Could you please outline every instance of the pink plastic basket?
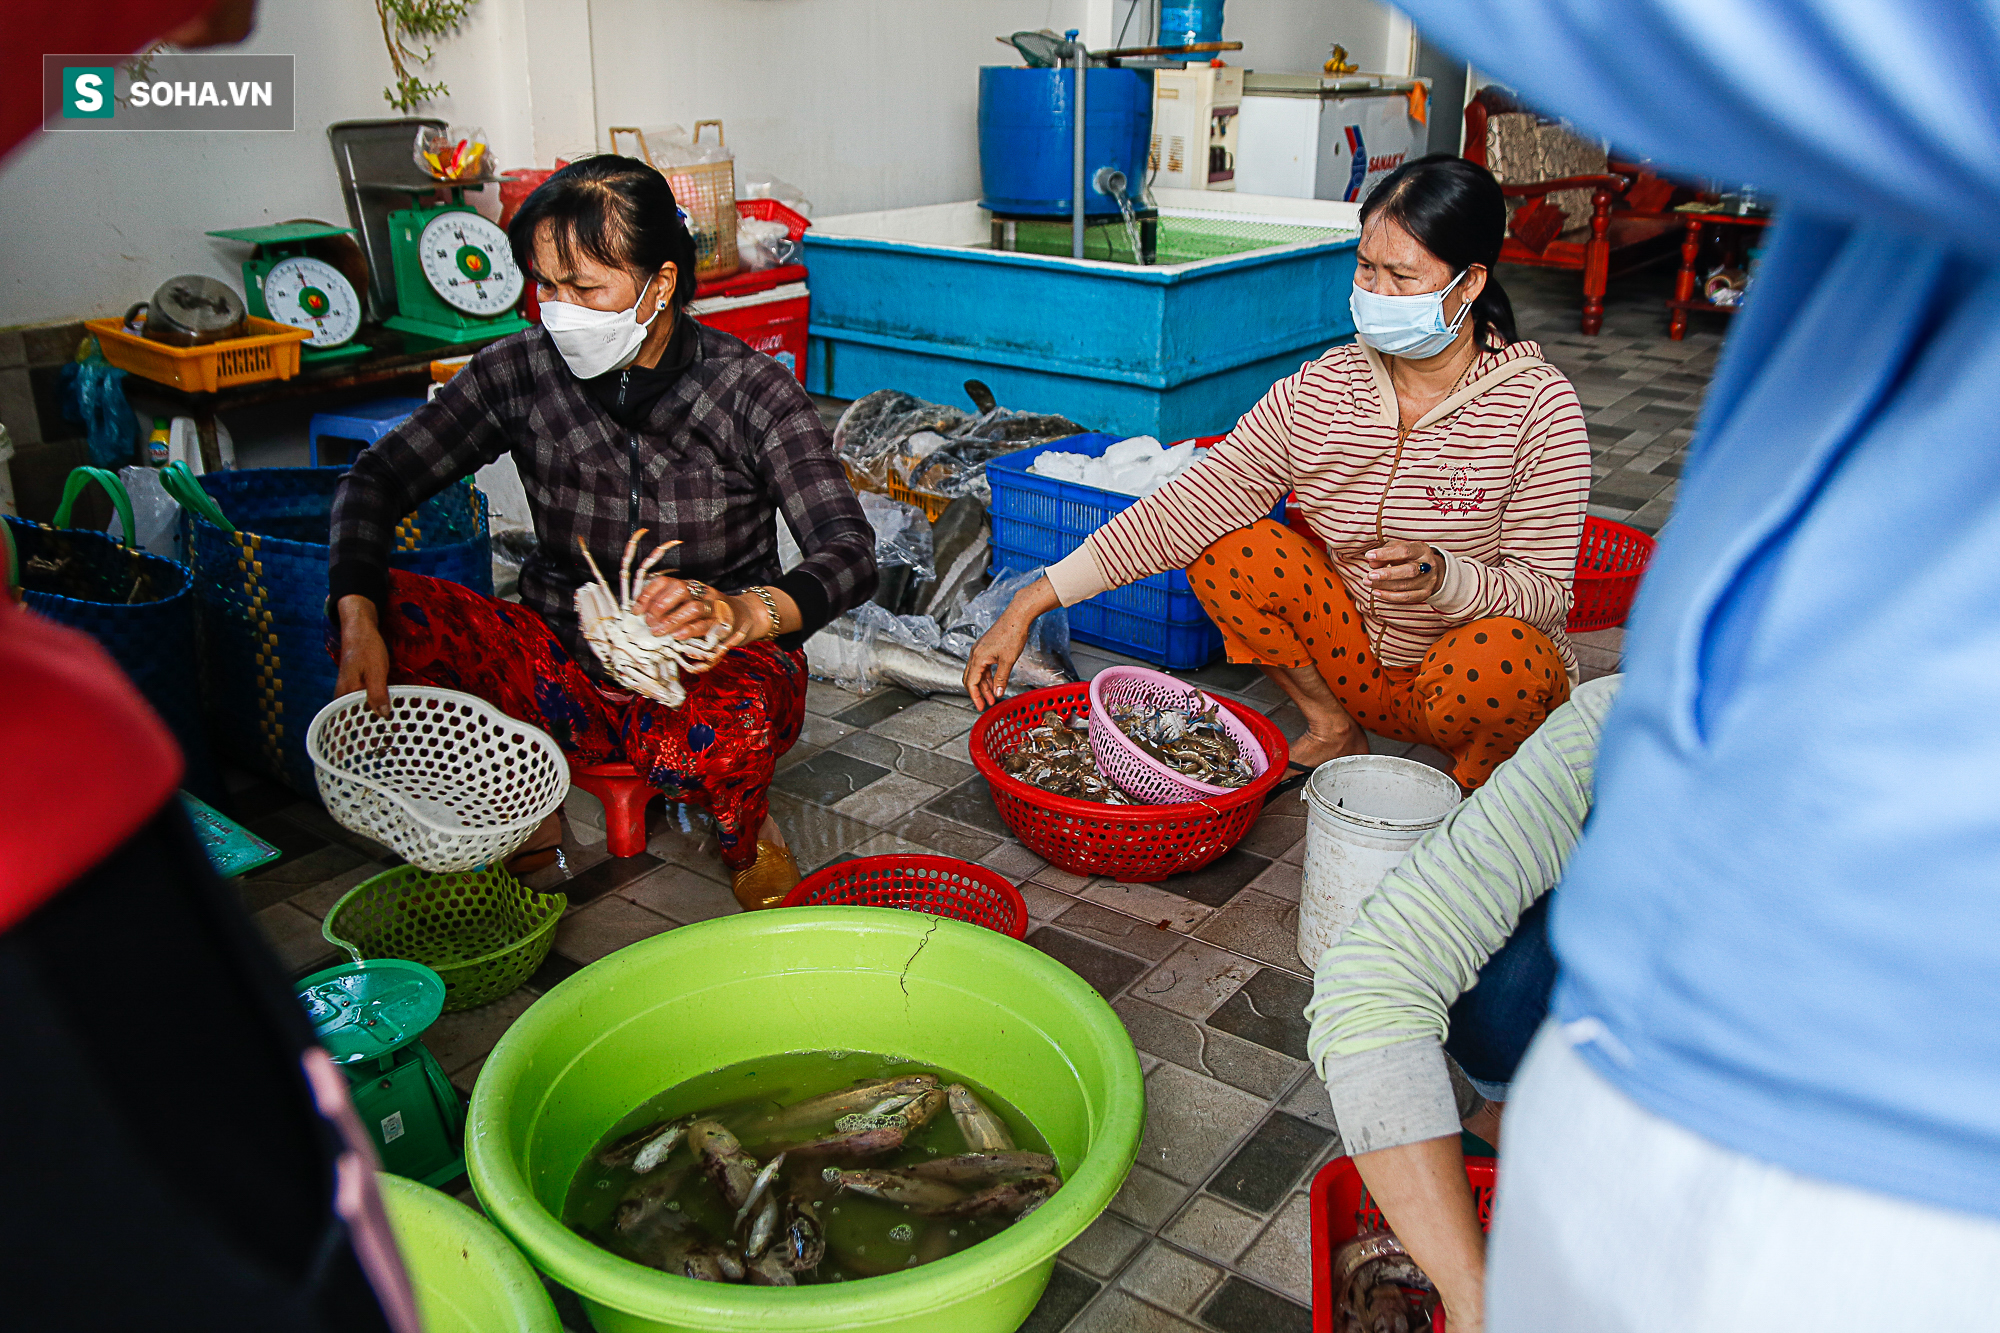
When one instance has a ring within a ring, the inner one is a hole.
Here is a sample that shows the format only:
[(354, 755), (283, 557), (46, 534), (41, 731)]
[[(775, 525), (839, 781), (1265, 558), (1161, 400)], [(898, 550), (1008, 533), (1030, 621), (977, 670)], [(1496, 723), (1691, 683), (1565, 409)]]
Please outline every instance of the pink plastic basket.
[[(1112, 666), (1098, 672), (1089, 689), (1092, 747), (1100, 771), (1131, 797), (1144, 803), (1160, 805), (1192, 802), (1240, 790), (1201, 782), (1176, 772), (1146, 755), (1118, 728), (1110, 713), (1113, 706), (1141, 703), (1167, 708), (1206, 709), (1219, 701), (1168, 675), (1140, 667)], [(1221, 723), (1249, 761), (1255, 777), (1264, 774), (1269, 758), (1251, 731), (1227, 709), (1219, 709)]]

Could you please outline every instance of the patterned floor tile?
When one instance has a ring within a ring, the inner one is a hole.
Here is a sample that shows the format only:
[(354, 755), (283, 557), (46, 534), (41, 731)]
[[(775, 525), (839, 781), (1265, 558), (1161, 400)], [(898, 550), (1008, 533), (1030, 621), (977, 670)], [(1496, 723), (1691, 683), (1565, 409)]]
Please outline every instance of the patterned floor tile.
[(1114, 1275), (1147, 1239), (1145, 1233), (1114, 1215), (1107, 1213), (1102, 1215), (1060, 1253), (1063, 1260), (1089, 1275), (1102, 1279)]
[(1222, 1277), (1222, 1270), (1161, 1241), (1153, 1241), (1124, 1271), (1118, 1280), (1119, 1287), (1169, 1310), (1185, 1313), (1194, 1311)]
[(374, 862), (365, 862), (293, 895), (288, 901), (291, 905), (318, 919), (323, 919), (346, 893), (354, 887), (384, 871), (386, 867)]
[(1250, 890), (1268, 897), (1295, 904), (1299, 902), (1302, 885), (1303, 866), (1280, 861), (1273, 864), (1248, 886)]
[(1204, 1020), (1260, 970), (1256, 964), (1214, 946), (1190, 940), (1133, 987), (1133, 995), (1148, 1002), (1194, 1019)]
[(630, 882), (655, 870), (665, 863), (649, 852), (642, 852), (632, 857), (605, 858), (553, 888), (539, 884), (534, 886), (545, 892), (560, 891), (568, 895), (570, 910), (575, 910)]
[(1164, 937), (1153, 947), (1145, 951), (1149, 957), (1163, 957), (1173, 949), (1175, 943), (1165, 936), (1190, 933), (1212, 914), (1212, 908), (1154, 885), (1125, 883), (1107, 879), (1090, 882), (1080, 893), (1083, 898), (1126, 917), (1145, 922), (1161, 931)]
[(1308, 1195), (1302, 1191), (1292, 1195), (1273, 1219), (1271, 1224), (1237, 1263), (1242, 1272), (1309, 1306), (1311, 1302), (1311, 1228)]
[(1193, 1183), (1204, 1180), (1235, 1146), (1263, 1117), (1269, 1103), (1223, 1083), (1167, 1062), (1154, 1069), (1146, 1078), (1147, 1118), (1137, 1161), (1176, 1179)]
[(1050, 1281), (1037, 1305), (1017, 1333), (1062, 1333), (1097, 1293), (1103, 1285), (1058, 1261), (1053, 1270)]
[(1015, 840), (1009, 838), (998, 843), (978, 859), (981, 864), (1006, 877), (1017, 884), (1034, 877), (1048, 865), (1042, 858)]
[(247, 910), (254, 912), (276, 903), (283, 902), (328, 880), (370, 863), (356, 850), (341, 844), (324, 844), (302, 855), (290, 856), (239, 882), (239, 892)]
[(558, 927), (553, 951), (577, 963), (586, 965), (629, 945), (671, 929), (675, 923), (613, 894), (565, 917)]
[(1160, 888), (1212, 907), (1220, 907), (1231, 901), (1238, 892), (1266, 868), (1268, 859), (1237, 848), (1230, 851), (1199, 871), (1169, 876), (1157, 882)]
[(872, 783), (864, 789), (830, 804), (839, 813), (879, 827), (889, 826), (942, 793), (942, 788), (897, 771)]
[(1312, 1319), (1309, 1307), (1297, 1304), (1241, 1277), (1229, 1276), (1200, 1311), (1202, 1320), (1220, 1333), (1311, 1333)]
[(916, 695), (894, 688), (883, 688), (876, 690), (832, 716), (846, 726), (858, 729), (869, 729), (879, 722), (921, 702)]
[(1339, 1134), (1326, 1087), (1315, 1071), (1309, 1068), (1302, 1079), (1280, 1104), (1281, 1110), (1331, 1132)]
[(517, 990), (486, 1005), (443, 1014), (424, 1033), (421, 1040), (448, 1074), (456, 1074), (467, 1066), (482, 1060), (514, 1021), (538, 997), (524, 990)]
[(287, 903), (281, 902), (255, 912), (252, 917), (289, 975), (326, 966), (343, 956), (323, 936), (317, 919)]
[(933, 749), (968, 732), (976, 720), (976, 714), (938, 699), (931, 699), (907, 708), (873, 725), (870, 729), (873, 734), (927, 749)]
[(1312, 994), (1312, 983), (1281, 970), (1267, 967), (1260, 970), (1216, 1009), (1207, 1019), (1208, 1025), (1301, 1061), (1307, 1058), (1306, 1044), (1309, 1027), (1303, 1011)]
[(617, 895), (679, 924), (688, 924), (737, 913), (742, 910), (728, 885), (685, 866), (667, 865), (623, 885)]
[(840, 857), (878, 833), (873, 827), (823, 807), (799, 800), (786, 793), (773, 791), (770, 809), (783, 829), (801, 872), (808, 874)]
[(1100, 1296), (1071, 1327), (1074, 1333), (1199, 1333), (1199, 1326), (1143, 1301), (1121, 1289), (1113, 1289)]
[(830, 806), (860, 791), (890, 774), (890, 768), (837, 752), (821, 751), (805, 762), (787, 769), (774, 778), (772, 787), (806, 801)]
[(932, 852), (977, 862), (998, 849), (1003, 844), (993, 833), (941, 817), (926, 809), (918, 809), (900, 817), (882, 822), (882, 826), (905, 840), (924, 846)]
[[(1060, 914), (1060, 923), (1063, 929), (1129, 954), (1156, 961), (1164, 958), (1178, 947), (1180, 937), (1163, 922), (1144, 921), (1097, 905), (1094, 899), (1076, 902)], [(1091, 886), (1090, 895), (1095, 895), (1105, 886), (1099, 884)]]
[(1297, 955), (1298, 904), (1246, 889), (1194, 933), (1197, 937), (1236, 952), (1305, 976), (1311, 974)]
[(1155, 1231), (1172, 1216), (1187, 1198), (1192, 1187), (1143, 1165), (1134, 1165), (1110, 1205), (1112, 1211), (1134, 1222), (1149, 1233)]
[(1044, 926), (1029, 933), (1027, 942), (1065, 965), (1094, 987), (1108, 1000), (1146, 970), (1147, 964), (1141, 960), (1115, 951), (1054, 926)]
[(1275, 1099), (1291, 1087), (1301, 1069), (1299, 1063), (1249, 1042), (1126, 995), (1114, 1007), (1138, 1048), (1191, 1070), (1208, 1075), (1261, 1099)]
[(1196, 1196), (1161, 1232), (1162, 1237), (1184, 1249), (1224, 1263), (1233, 1263), (1265, 1228), (1265, 1220), (1208, 1194)]
[(982, 777), (975, 777), (928, 803), (924, 808), (933, 813), (961, 824), (984, 830), (997, 837), (1012, 837), (1012, 832), (994, 806), (986, 780)]
[(1253, 1212), (1269, 1213), (1299, 1184), (1305, 1172), (1318, 1162), (1333, 1136), (1317, 1126), (1280, 1112), (1267, 1118), (1208, 1184), (1208, 1191)]

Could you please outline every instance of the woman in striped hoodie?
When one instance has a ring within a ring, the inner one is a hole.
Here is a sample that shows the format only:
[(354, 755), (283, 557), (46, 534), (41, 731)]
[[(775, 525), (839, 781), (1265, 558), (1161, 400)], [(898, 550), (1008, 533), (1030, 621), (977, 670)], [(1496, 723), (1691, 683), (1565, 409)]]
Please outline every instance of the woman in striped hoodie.
[[(1230, 662), (1258, 664), (1298, 705), (1308, 725), (1291, 752), (1303, 767), (1369, 750), (1364, 730), (1448, 751), (1460, 786), (1476, 789), (1569, 694), (1577, 664), (1563, 630), (1592, 473), (1585, 424), (1573, 387), (1532, 342), (1517, 340), (1511, 308), (1493, 274), (1507, 222), (1501, 189), (1483, 168), (1443, 154), (1411, 161), (1384, 179), (1364, 205), (1352, 304), (1359, 341), (1335, 347), (1274, 387), (1198, 465), (1114, 518), (1019, 596), (975, 648), (965, 673), (968, 692), (984, 706), (1000, 695), (1036, 615), (1165, 570), (1182, 567), (1224, 638)], [(1264, 516), (1289, 491), (1324, 548)]]

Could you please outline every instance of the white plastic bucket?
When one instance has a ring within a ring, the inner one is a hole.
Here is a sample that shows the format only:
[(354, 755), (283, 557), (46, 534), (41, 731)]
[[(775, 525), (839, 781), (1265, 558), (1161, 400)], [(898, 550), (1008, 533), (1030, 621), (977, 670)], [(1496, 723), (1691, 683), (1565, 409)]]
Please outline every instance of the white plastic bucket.
[(1318, 766), (1301, 794), (1309, 809), (1304, 876), (1298, 927), (1298, 957), (1312, 968), (1352, 921), (1364, 901), (1425, 832), (1437, 827), (1462, 798), (1459, 786), (1449, 775), (1425, 764), (1393, 756), (1363, 755), (1336, 759)]

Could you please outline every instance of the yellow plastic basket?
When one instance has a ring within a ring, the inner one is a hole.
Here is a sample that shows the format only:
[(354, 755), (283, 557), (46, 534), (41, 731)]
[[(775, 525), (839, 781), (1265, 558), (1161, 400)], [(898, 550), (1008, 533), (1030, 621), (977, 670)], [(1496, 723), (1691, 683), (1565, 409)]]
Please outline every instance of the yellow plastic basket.
[(299, 372), (301, 348), (313, 331), (251, 316), (245, 320), (253, 335), (183, 349), (127, 332), (118, 318), (87, 320), (84, 327), (96, 338), (107, 360), (114, 366), (144, 378), (191, 392), (214, 392), (225, 388), (271, 380), (288, 380)]

